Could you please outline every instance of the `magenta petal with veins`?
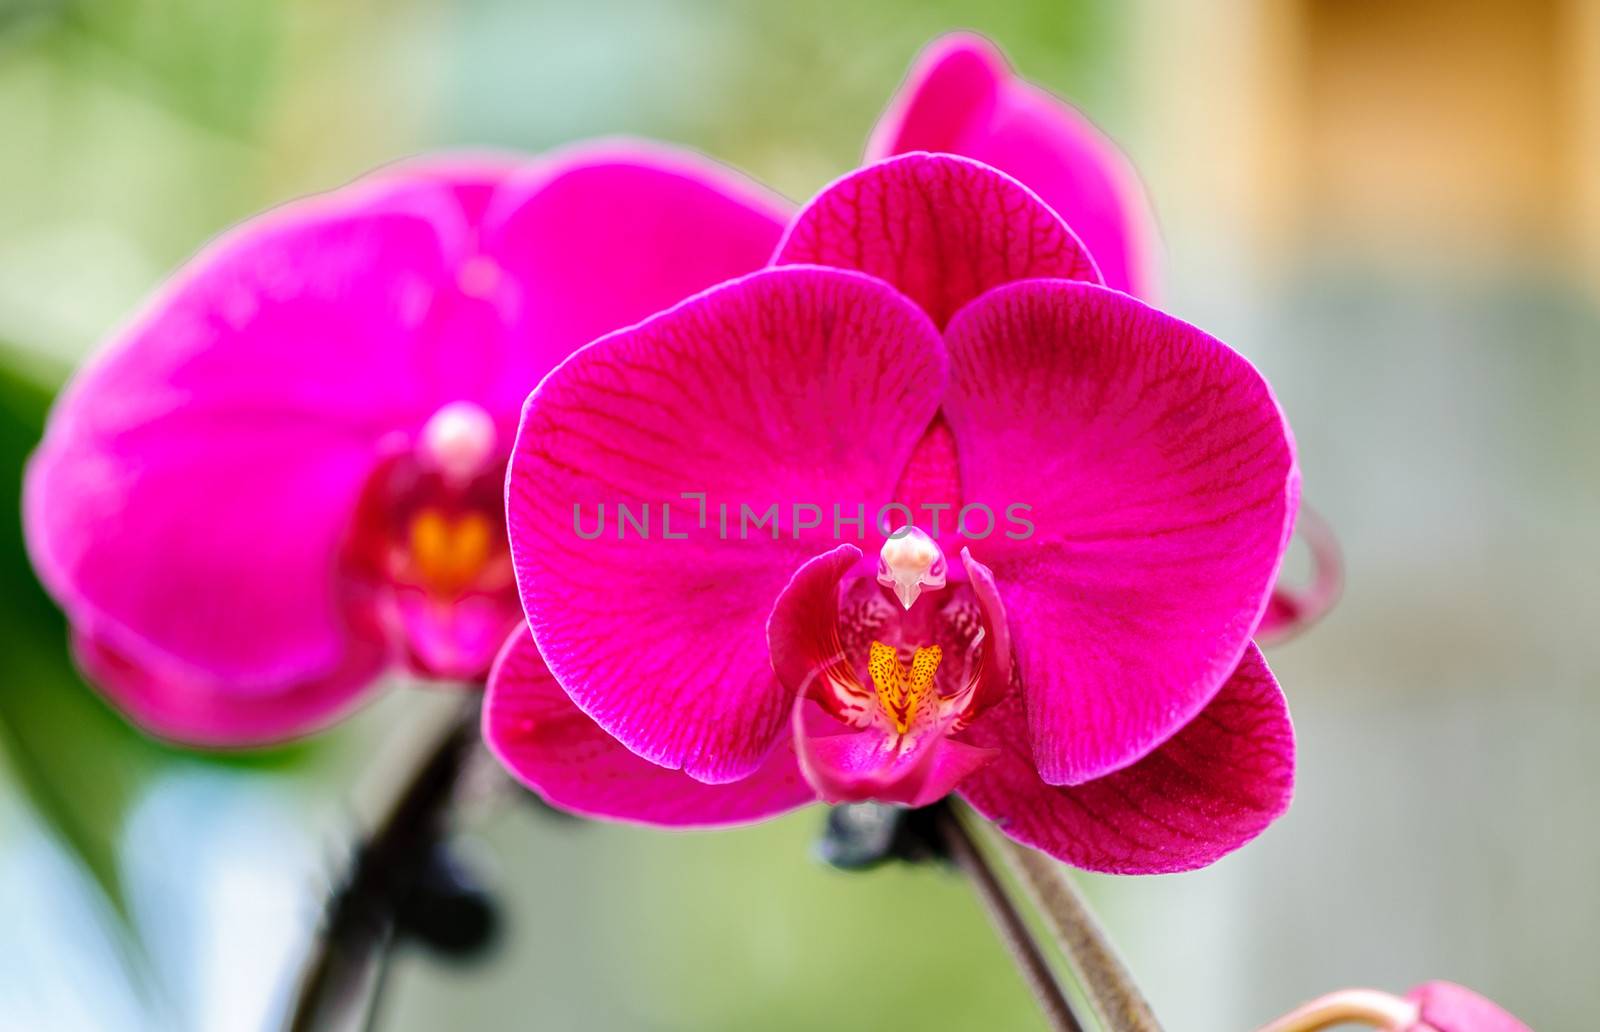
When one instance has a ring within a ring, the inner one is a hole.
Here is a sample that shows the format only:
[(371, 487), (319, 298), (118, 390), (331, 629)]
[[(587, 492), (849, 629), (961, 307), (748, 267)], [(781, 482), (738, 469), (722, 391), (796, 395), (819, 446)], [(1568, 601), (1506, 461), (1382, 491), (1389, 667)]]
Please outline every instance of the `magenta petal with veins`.
[(985, 38), (957, 32), (927, 46), (871, 136), (866, 155), (868, 161), (918, 150), (966, 156), (1005, 172), (1035, 193), (1065, 221), (1093, 258), (1107, 286), (1146, 298), (1155, 294), (1155, 225), (1149, 202), (1127, 158), (1089, 120), (1071, 106), (1017, 76), (998, 49)]
[(750, 777), (725, 785), (708, 785), (681, 771), (658, 766), (634, 754), (578, 709), (549, 673), (525, 627), (513, 632), (497, 662), (484, 703), (483, 726), (487, 747), (515, 777), (553, 805), (578, 814), (678, 827), (724, 825), (761, 819), (814, 801), (817, 795), (800, 773), (792, 747), (776, 748)]
[(993, 287), (1022, 279), (1051, 278), (1102, 282), (1089, 253), (1061, 218), (1027, 188), (984, 164), (948, 155), (908, 154), (866, 166), (829, 185), (794, 217), (779, 248), (775, 264), (815, 264), (866, 272), (888, 283), (918, 303), (942, 329), (959, 307)]
[(1206, 866), (1252, 839), (1289, 808), (1294, 780), (1294, 738), (1283, 693), (1253, 645), (1230, 677), (1202, 711), (1169, 740), (1128, 768), (1075, 786), (1054, 786), (1041, 778), (1026, 747), (1029, 736), (1021, 698), (1014, 698), (981, 716), (967, 736), (970, 742), (998, 750), (1000, 757), (964, 782), (957, 791), (1010, 836), (1085, 869), (1117, 873), (1168, 873)]
[(992, 539), (981, 554), (994, 572), (1012, 624), (1027, 703), (1027, 724), (1040, 774), (1051, 784), (1079, 784), (1136, 762), (1198, 714), (1236, 668), (1265, 609), (1285, 550), (1298, 496), (1299, 476), (1287, 425), (1265, 381), (1248, 362), (1215, 339), (1126, 295), (1091, 285), (1040, 280), (999, 287), (962, 309), (945, 333), (953, 370), (943, 409), (957, 443), (963, 499), (999, 510), (1023, 497), (1032, 505), (1036, 532), (1026, 540)]

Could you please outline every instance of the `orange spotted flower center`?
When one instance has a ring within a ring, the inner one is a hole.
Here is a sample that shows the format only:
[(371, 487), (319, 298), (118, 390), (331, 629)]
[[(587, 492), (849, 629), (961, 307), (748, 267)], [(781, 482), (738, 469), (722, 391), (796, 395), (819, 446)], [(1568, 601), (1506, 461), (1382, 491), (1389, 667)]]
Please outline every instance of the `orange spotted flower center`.
[(357, 598), (376, 629), (416, 671), (445, 679), (479, 679), (486, 671), (505, 635), (521, 618), (503, 515), (504, 455), (499, 448), (499, 435), (489, 414), (471, 402), (453, 402), (441, 407), (412, 439), (402, 435), (387, 439), (356, 503), (341, 569), (353, 599)]
[(432, 507), (422, 509), (411, 518), (408, 536), (408, 550), (402, 565), (406, 568), (401, 575), (437, 597), (453, 598), (475, 583), (495, 556), (495, 528), (486, 514), (474, 510), (453, 515)]
[(870, 648), (868, 670), (882, 710), (892, 721), (897, 732), (902, 735), (908, 732), (925, 702), (935, 694), (935, 675), (942, 657), (942, 649), (936, 645), (919, 647), (915, 650), (909, 669), (900, 660), (894, 648), (880, 641), (873, 641)]
[(802, 689), (846, 726), (881, 733), (883, 748), (899, 753), (915, 747), (929, 735), (954, 735), (967, 727), (983, 703), (977, 692), (988, 668), (985, 621), (981, 603), (970, 584), (949, 581), (942, 551), (927, 533), (913, 528), (882, 547), (877, 577), (859, 576), (841, 580), (836, 588), (831, 625), (816, 639), (817, 661)]

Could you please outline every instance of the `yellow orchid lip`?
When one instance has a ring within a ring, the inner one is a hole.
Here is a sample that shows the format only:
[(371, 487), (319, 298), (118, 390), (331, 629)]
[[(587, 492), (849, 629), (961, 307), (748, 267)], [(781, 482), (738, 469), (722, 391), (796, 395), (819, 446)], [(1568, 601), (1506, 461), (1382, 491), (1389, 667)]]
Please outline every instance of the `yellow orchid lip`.
[(503, 514), (504, 457), (496, 424), (486, 409), (472, 401), (460, 400), (441, 405), (416, 433), (386, 435), (359, 495), (342, 548), (340, 573), (349, 583), (351, 597), (370, 611), (369, 623), (409, 668), (426, 676), (453, 679), (481, 677), (493, 660), (501, 626), (509, 630), (521, 620)]
[(475, 582), (494, 556), (494, 529), (488, 517), (481, 512), (471, 511), (452, 516), (435, 508), (426, 508), (417, 513), (410, 522), (408, 538), (410, 567), (422, 584), (434, 595), (452, 597)]
[(875, 687), (880, 707), (893, 723), (898, 734), (904, 735), (910, 730), (925, 701), (934, 694), (935, 675), (942, 658), (942, 650), (938, 645), (922, 646), (915, 649), (909, 669), (900, 660), (896, 649), (880, 641), (872, 641), (870, 648), (868, 671)]

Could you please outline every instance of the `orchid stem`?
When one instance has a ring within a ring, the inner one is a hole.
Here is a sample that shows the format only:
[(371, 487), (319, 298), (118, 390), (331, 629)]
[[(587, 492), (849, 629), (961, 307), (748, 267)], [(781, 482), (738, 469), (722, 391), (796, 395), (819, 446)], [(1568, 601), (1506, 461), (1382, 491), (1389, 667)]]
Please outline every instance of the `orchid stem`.
[(948, 803), (938, 807), (935, 817), (937, 831), (950, 859), (970, 880), (992, 923), (1040, 1005), (1053, 1032), (1085, 1032), (1038, 944), (1006, 892), (995, 872), (959, 816)]
[(1008, 863), (1049, 925), (1061, 949), (1106, 1032), (1162, 1032), (1160, 1024), (1091, 910), (1060, 864), (1041, 853), (1001, 835), (995, 836)]
[(389, 955), (401, 933), (399, 908), (413, 878), (448, 831), (448, 818), (461, 786), (472, 767), (478, 739), (479, 709), (476, 696), (460, 706), (430, 745), (417, 753), (397, 780), (402, 784), (373, 830), (355, 851), (349, 869), (329, 903), (324, 920), (301, 969), (286, 1027), (287, 1032), (352, 1032), (370, 1027), (377, 1011)]

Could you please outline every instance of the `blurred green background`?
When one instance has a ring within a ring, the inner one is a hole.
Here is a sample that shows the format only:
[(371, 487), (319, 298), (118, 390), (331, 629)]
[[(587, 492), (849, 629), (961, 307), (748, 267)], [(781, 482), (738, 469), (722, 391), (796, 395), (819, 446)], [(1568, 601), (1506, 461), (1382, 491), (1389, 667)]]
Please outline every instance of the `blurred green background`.
[[(66, 372), (174, 266), (231, 221), (417, 151), (460, 145), (534, 150), (590, 134), (645, 133), (702, 148), (800, 199), (847, 168), (917, 48), (943, 30), (974, 27), (997, 39), (1026, 74), (1071, 98), (1123, 141), (1143, 170), (1164, 225), (1166, 304), (1259, 362), (1295, 422), (1309, 500), (1330, 517), (1350, 553), (1348, 597), (1323, 627), (1270, 656), (1290, 696), (1302, 742), (1299, 798), (1291, 814), (1245, 851), (1192, 876), (1083, 880), (1170, 1029), (1245, 1030), (1319, 992), (1355, 982), (1395, 989), (1440, 976), (1480, 987), (1542, 1030), (1600, 1024), (1600, 827), (1591, 787), (1599, 781), (1600, 589), (1600, 326), (1594, 302), (1600, 198), (1600, 20), (1583, 1), (1223, 0), (1208, 4), (866, 0), (805, 5), (704, 0), (347, 0), (0, 0), (0, 494), (14, 515), (21, 463)], [(31, 579), (13, 515), (0, 548), (0, 755), (0, 1029), (257, 1029), (270, 1021), (367, 797), (392, 757), (448, 699), (406, 688), (316, 741), (250, 758), (194, 756), (144, 741), (82, 686), (66, 661), (62, 621)], [(833, 874), (810, 857), (818, 811), (738, 832), (681, 835), (553, 822), (522, 806), (475, 812), (470, 833), (506, 891), (511, 927), (499, 953), (471, 969), (400, 956), (383, 1028), (788, 1029), (1038, 1029), (1033, 1007), (959, 879), (928, 870)]]

